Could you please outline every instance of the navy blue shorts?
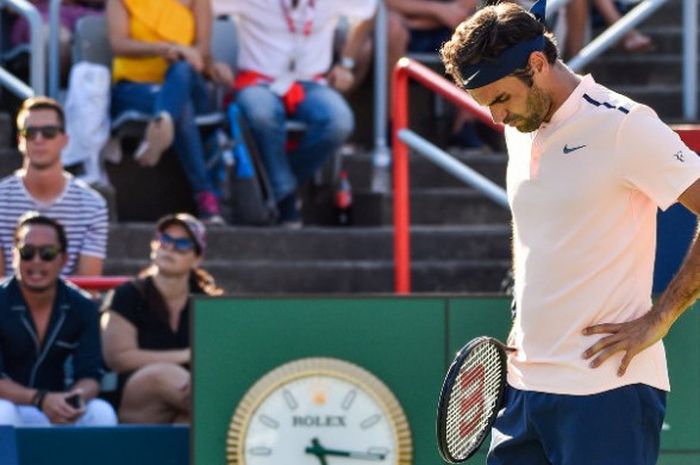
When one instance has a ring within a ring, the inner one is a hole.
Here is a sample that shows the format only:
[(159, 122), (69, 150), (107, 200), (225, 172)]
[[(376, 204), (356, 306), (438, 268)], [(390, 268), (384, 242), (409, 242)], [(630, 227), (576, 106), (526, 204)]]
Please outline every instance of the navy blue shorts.
[(635, 384), (592, 395), (581, 396), (550, 394), (507, 388), (505, 405), (494, 423), (490, 448), (487, 461), (489, 465), (656, 465), (659, 451), (660, 433), (665, 412), (666, 392), (641, 384)]

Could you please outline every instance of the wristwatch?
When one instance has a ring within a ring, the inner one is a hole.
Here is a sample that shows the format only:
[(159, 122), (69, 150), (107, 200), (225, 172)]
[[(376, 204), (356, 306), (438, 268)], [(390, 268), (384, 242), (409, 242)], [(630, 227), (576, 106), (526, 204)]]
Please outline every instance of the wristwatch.
[(356, 61), (352, 58), (345, 56), (344, 56), (340, 58), (339, 63), (340, 66), (347, 69), (351, 71), (355, 69), (356, 63)]

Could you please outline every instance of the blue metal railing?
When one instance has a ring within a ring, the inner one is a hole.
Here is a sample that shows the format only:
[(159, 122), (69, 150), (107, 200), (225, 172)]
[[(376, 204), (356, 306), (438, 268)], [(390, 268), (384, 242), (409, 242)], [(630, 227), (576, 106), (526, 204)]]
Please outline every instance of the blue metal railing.
[(26, 98), (38, 94), (43, 94), (45, 91), (45, 52), (43, 32), (43, 22), (41, 16), (35, 6), (26, 0), (0, 0), (0, 7), (5, 7), (14, 12), (22, 16), (28, 21), (30, 29), (30, 39), (29, 43), (30, 53), (30, 81), (29, 85), (24, 83), (6, 70), (0, 67), (0, 84), (6, 87), (11, 91), (22, 98)]

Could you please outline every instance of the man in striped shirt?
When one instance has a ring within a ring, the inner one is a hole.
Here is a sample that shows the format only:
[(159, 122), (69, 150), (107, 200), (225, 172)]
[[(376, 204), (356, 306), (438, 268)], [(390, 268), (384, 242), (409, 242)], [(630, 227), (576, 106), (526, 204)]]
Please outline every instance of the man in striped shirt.
[(64, 112), (59, 103), (46, 97), (33, 97), (24, 101), (17, 115), (18, 147), (24, 158), (22, 168), (0, 181), (0, 252), (2, 256), (0, 263), (0, 275), (7, 276), (13, 274), (12, 259), (13, 234), (18, 218), (28, 210), (35, 210), (46, 216), (57, 220), (65, 227), (68, 240), (67, 259), (61, 275), (101, 275), (106, 249), (108, 229), (108, 216), (105, 199), (86, 184), (64, 171), (61, 162), (61, 151), (69, 141), (65, 131)]

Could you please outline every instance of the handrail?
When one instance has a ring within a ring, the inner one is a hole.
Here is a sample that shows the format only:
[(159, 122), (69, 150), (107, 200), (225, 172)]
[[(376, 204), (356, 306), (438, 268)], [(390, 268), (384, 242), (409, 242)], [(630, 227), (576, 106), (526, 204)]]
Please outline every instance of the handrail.
[(62, 0), (51, 0), (49, 6), (49, 32), (48, 55), (49, 59), (48, 82), (48, 95), (53, 98), (58, 99), (60, 80), (60, 44), (59, 40), (60, 24), (60, 9)]
[(389, 167), (391, 163), (391, 156), (387, 141), (387, 73), (387, 11), (383, 0), (379, 0), (377, 9), (374, 32), (374, 74), (373, 78), (374, 92), (373, 113), (374, 145), (372, 157), (371, 190), (375, 192), (388, 192), (392, 186), (389, 177)]
[(698, 112), (697, 105), (698, 83), (698, 64), (697, 60), (698, 54), (698, 7), (697, 0), (685, 0), (683, 7), (683, 60), (684, 118), (689, 121), (693, 120), (697, 120)]
[(641, 2), (616, 22), (595, 38), (589, 43), (574, 57), (567, 63), (570, 68), (575, 71), (579, 71), (604, 52), (619, 41), (629, 31), (647, 18), (669, 0), (645, 0)]
[(133, 278), (127, 276), (67, 276), (66, 279), (77, 286), (86, 290), (102, 291), (109, 290)]
[(30, 85), (28, 86), (17, 79), (5, 70), (0, 69), (0, 82), (19, 97), (26, 98), (35, 95), (43, 95), (45, 91), (45, 50), (43, 32), (43, 21), (36, 7), (27, 0), (0, 0), (0, 6), (5, 6), (17, 13), (25, 17), (29, 24), (30, 30)]
[(401, 294), (409, 293), (411, 288), (410, 265), (410, 212), (408, 167), (409, 155), (408, 146), (400, 136), (408, 126), (408, 83), (411, 78), (457, 105), (466, 109), (486, 125), (502, 132), (502, 126), (494, 123), (489, 112), (474, 101), (471, 97), (444, 78), (418, 62), (407, 58), (403, 58), (394, 66), (392, 84), (393, 148), (393, 171), (394, 189), (393, 204), (394, 238), (395, 292)]

